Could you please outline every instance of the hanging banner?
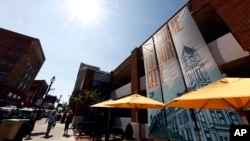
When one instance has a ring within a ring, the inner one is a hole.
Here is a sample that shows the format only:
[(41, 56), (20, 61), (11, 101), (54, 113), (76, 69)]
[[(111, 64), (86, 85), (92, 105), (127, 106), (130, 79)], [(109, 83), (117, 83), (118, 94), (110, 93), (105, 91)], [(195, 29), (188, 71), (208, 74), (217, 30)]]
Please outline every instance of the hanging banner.
[(180, 65), (179, 65), (178, 61), (169, 31), (167, 25), (164, 25), (153, 37), (154, 41), (157, 59), (159, 71), (160, 73), (160, 80), (163, 93), (164, 101), (165, 102), (172, 100), (172, 99), (177, 97), (185, 92), (185, 84), (183, 80), (182, 73), (180, 69)]
[(168, 23), (177, 54), (179, 58), (180, 63), (188, 89), (190, 90), (204, 86), (221, 78), (221, 74), (216, 63), (207, 46), (202, 36), (191, 15), (186, 6), (176, 15), (171, 19)]
[[(156, 58), (156, 54), (154, 46), (154, 43), (152, 38), (150, 38), (146, 43), (142, 45), (143, 50), (143, 54), (145, 71), (146, 81), (147, 97), (149, 97), (155, 100), (157, 100), (161, 102), (164, 102), (161, 88), (161, 85), (157, 59)], [(162, 135), (166, 136), (166, 132), (165, 117), (161, 115), (163, 115), (164, 110), (156, 109), (148, 109), (149, 133), (154, 133), (158, 135)], [(158, 124), (161, 123), (163, 124)]]
[[(221, 78), (222, 76), (218, 67), (208, 48), (193, 19), (187, 7), (184, 7), (167, 23), (169, 27), (175, 48), (179, 61), (186, 86), (188, 90), (193, 90), (207, 85)], [(225, 140), (229, 140), (229, 126), (232, 122), (232, 118), (234, 123), (241, 124), (242, 122), (238, 117), (238, 115), (231, 111), (217, 110), (197, 110), (178, 108), (173, 109), (167, 109), (168, 116), (167, 119), (171, 131), (178, 136), (172, 136), (171, 138), (179, 140), (208, 141), (212, 140), (214, 141)]]
[[(170, 34), (168, 28), (167, 24), (165, 24), (153, 37), (154, 40), (157, 59), (160, 77), (164, 103), (165, 102), (167, 102), (183, 94), (186, 90), (185, 85), (180, 67), (175, 51)], [(149, 132), (152, 134), (169, 138), (181, 139), (181, 135), (179, 133), (173, 132), (172, 131), (175, 126), (168, 123), (174, 123), (172, 122), (168, 122), (174, 120), (169, 116), (168, 116), (170, 111), (175, 116), (174, 109), (170, 110), (169, 108), (168, 110), (164, 111), (167, 116), (165, 117), (166, 119), (167, 124), (163, 123), (169, 126), (165, 127), (165, 130), (161, 129), (161, 131), (166, 131), (165, 133), (161, 134), (157, 132)], [(167, 129), (171, 129), (170, 130), (166, 130)], [(152, 122), (155, 123), (157, 122)]]

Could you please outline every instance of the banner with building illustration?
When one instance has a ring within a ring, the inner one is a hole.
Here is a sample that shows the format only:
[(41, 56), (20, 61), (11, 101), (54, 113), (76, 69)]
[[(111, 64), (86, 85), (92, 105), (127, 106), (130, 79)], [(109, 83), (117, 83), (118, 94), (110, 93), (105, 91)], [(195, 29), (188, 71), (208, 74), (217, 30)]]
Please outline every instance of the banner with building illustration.
[[(156, 54), (154, 46), (153, 38), (150, 38), (146, 43), (142, 45), (143, 50), (143, 54), (145, 71), (146, 81), (147, 97), (157, 100), (164, 103), (163, 98), (161, 86), (158, 64), (156, 57)], [(148, 109), (148, 118), (150, 129), (149, 133), (150, 132), (154, 132), (158, 134), (162, 134), (166, 135), (166, 127), (164, 123), (166, 123), (164, 115), (164, 110), (160, 109)]]
[[(169, 29), (170, 27), (171, 34), (176, 50), (184, 76), (186, 84), (189, 90), (200, 87), (202, 87), (221, 78), (221, 74), (204, 40), (189, 11), (187, 7), (185, 7), (171, 19), (168, 23)], [(203, 81), (200, 84), (199, 81)]]
[[(181, 68), (187, 90), (191, 90), (200, 88), (209, 84), (221, 78), (222, 76), (220, 71), (208, 48), (193, 19), (187, 7), (184, 7), (172, 18), (167, 23), (170, 30), (173, 41), (178, 58)], [(232, 117), (239, 117), (235, 113), (231, 111), (217, 110), (197, 110), (178, 108), (173, 109), (167, 109), (168, 117), (167, 116), (168, 125), (170, 125), (170, 130), (180, 136), (172, 137), (178, 140), (210, 141), (229, 140), (229, 125), (233, 122)], [(242, 121), (238, 119), (237, 123), (242, 123)]]
[[(166, 24), (153, 35), (153, 39), (155, 47), (156, 54), (160, 77), (161, 87), (163, 95), (163, 99), (164, 103), (165, 103), (181, 95), (186, 92), (185, 84), (183, 79), (182, 74), (174, 48), (170, 34), (167, 24)], [(175, 137), (179, 137), (181, 136), (177, 133), (171, 132), (171, 130), (165, 130), (175, 126), (169, 124), (165, 124), (165, 122), (160, 122), (163, 124), (169, 126), (162, 129), (156, 128), (152, 128), (157, 125), (157, 121), (150, 119), (149, 120), (149, 128), (150, 134), (155, 134), (161, 136)], [(165, 113), (161, 113), (158, 115), (162, 115), (166, 114), (167, 115), (165, 118), (167, 119), (169, 111), (161, 111)], [(163, 132), (161, 132), (157, 131), (157, 129), (161, 131), (167, 131), (162, 134), (159, 134)], [(168, 120), (172, 120), (174, 119), (170, 119)], [(166, 121), (169, 123), (171, 122)], [(159, 117), (161, 116), (156, 116)]]

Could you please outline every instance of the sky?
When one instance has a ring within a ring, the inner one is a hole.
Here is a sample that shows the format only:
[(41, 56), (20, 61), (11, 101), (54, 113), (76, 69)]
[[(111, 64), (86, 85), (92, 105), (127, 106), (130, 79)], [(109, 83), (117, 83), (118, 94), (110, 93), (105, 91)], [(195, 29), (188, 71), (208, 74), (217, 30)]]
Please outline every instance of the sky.
[(188, 0), (42, 0), (38, 1), (32, 0), (1, 0), (0, 11), (0, 27), (9, 30), (28, 36), (39, 39), (46, 59), (35, 80), (45, 80), (49, 84), (52, 77), (55, 76), (56, 80), (50, 87), (54, 89), (48, 93), (59, 98), (62, 94), (61, 102), (67, 102), (73, 90), (80, 63), (83, 63), (99, 67), (101, 71), (110, 72), (123, 62), (131, 53), (133, 49), (140, 46), (184, 5), (186, 4)]

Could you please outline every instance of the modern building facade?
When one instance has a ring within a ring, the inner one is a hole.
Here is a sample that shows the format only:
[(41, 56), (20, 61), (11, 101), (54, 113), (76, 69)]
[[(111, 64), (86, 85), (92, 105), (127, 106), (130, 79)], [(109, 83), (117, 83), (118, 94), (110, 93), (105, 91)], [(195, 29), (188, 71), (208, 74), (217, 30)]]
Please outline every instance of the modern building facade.
[[(191, 0), (185, 5), (151, 36), (139, 47), (135, 50), (143, 51), (138, 56), (137, 60), (131, 61), (134, 52), (116, 69), (111, 78), (114, 80), (116, 76), (121, 80), (123, 74), (123, 80), (132, 79), (115, 90), (111, 92), (111, 97), (116, 99), (137, 92), (139, 92), (159, 101), (166, 102), (185, 93), (190, 90), (199, 88), (211, 83), (220, 78), (225, 74), (230, 77), (249, 77), (249, 38), (245, 37), (249, 35), (249, 21), (246, 21), (249, 17), (247, 6), (249, 6), (249, 2), (243, 1), (233, 1), (225, 3), (221, 0), (207, 1)], [(142, 132), (145, 133), (143, 137), (151, 137), (163, 140), (169, 138), (183, 140), (229, 140), (229, 124), (242, 124), (240, 117), (234, 111), (214, 110), (195, 110), (173, 109), (168, 108), (164, 111), (156, 110), (148, 110), (148, 123), (141, 127)], [(118, 123), (123, 123), (119, 125), (124, 127), (130, 119), (124, 118), (120, 118)], [(142, 64), (138, 63), (143, 57), (144, 66), (143, 70), (139, 69)], [(132, 111), (131, 118), (132, 123), (135, 118)], [(123, 73), (128, 69), (131, 73)], [(205, 58), (212, 62), (202, 60)], [(131, 65), (136, 62), (138, 66)], [(187, 20), (181, 22), (181, 18)], [(145, 76), (141, 76), (137, 74), (145, 74)], [(202, 50), (200, 46), (205, 46)], [(192, 44), (196, 43), (199, 47)], [(209, 68), (208, 65), (213, 68)]]
[(25, 100), (27, 94), (32, 84), (34, 79), (38, 73), (44, 62), (45, 58), (39, 39), (38, 39), (17, 33), (1, 28), (0, 29), (0, 99), (5, 99), (7, 104), (21, 105)]
[[(162, 102), (166, 102), (187, 92), (193, 89), (197, 89), (207, 85), (223, 77), (225, 73), (228, 77), (250, 77), (250, 58), (249, 53), (250, 49), (250, 10), (249, 12), (250, 1), (242, 1), (234, 0), (230, 1), (222, 0), (190, 0), (165, 23), (143, 43), (132, 51), (130, 55), (115, 69), (111, 72), (110, 91), (110, 98), (117, 99), (131, 94), (138, 93)], [(201, 140), (206, 141), (221, 141), (219, 140), (229, 141), (229, 125), (234, 124), (243, 124), (242, 120), (238, 114), (230, 110), (198, 110), (175, 108), (167, 108), (164, 110), (142, 110), (139, 117), (141, 137), (148, 137), (160, 140), (165, 140), (169, 139), (186, 141), (190, 140), (195, 141)], [(136, 127), (134, 110), (112, 109), (112, 118), (116, 127), (120, 127), (124, 129), (128, 123), (132, 123), (134, 131), (134, 137), (138, 137)]]
[[(84, 95), (84, 91), (93, 91), (98, 90), (99, 94), (99, 98), (100, 100), (104, 100), (109, 99), (110, 74), (106, 72), (102, 71), (97, 67), (82, 63), (81, 62), (78, 72), (76, 80), (74, 89), (70, 98), (70, 104), (69, 102), (70, 108), (75, 112), (74, 116), (73, 121), (72, 123), (75, 128), (79, 122), (82, 122), (84, 117), (89, 118), (88, 115), (92, 113), (88, 112), (87, 112), (89, 105), (90, 107), (91, 101), (89, 104), (83, 103), (79, 101), (74, 101), (74, 97), (79, 97)], [(85, 114), (90, 113), (87, 115)]]

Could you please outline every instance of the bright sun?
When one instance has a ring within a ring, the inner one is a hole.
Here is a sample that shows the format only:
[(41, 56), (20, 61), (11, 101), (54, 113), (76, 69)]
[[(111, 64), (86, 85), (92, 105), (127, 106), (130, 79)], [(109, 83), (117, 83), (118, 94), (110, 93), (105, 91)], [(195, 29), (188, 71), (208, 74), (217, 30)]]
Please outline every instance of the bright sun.
[(100, 18), (101, 10), (101, 0), (65, 0), (65, 7), (69, 13), (70, 18), (71, 22), (72, 20), (84, 25), (89, 25), (95, 23), (97, 23), (99, 18)]

